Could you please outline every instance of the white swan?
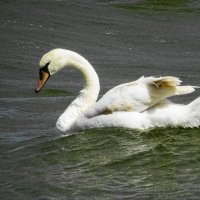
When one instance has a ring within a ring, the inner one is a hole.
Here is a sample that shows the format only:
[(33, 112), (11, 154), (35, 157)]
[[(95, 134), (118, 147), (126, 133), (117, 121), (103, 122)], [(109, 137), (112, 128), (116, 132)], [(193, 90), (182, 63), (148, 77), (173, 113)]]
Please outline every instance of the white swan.
[(35, 91), (39, 92), (42, 88), (50, 76), (56, 73), (64, 67), (72, 67), (80, 71), (85, 81), (85, 85), (79, 96), (73, 101), (59, 118), (56, 124), (56, 126), (60, 131), (65, 132), (76, 130), (84, 130), (93, 128), (108, 127), (121, 127), (141, 129), (145, 129), (155, 127), (163, 127), (170, 126), (175, 127), (179, 126), (184, 127), (200, 127), (200, 97), (188, 105), (175, 104), (166, 99), (167, 97), (185, 94), (193, 92), (195, 87), (191, 86), (180, 86), (181, 81), (177, 78), (168, 76), (162, 77), (143, 77), (133, 82), (123, 84), (113, 88), (109, 91), (96, 103), (100, 88), (98, 76), (93, 68), (87, 60), (78, 54), (69, 50), (59, 49), (54, 49), (44, 55), (40, 61), (40, 70), (39, 72), (40, 78), (36, 87)]

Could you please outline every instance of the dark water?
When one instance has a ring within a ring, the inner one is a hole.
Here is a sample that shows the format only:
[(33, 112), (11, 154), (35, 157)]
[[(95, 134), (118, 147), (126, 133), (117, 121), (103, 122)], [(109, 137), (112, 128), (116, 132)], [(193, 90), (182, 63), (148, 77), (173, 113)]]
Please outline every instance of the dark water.
[[(23, 1), (5, 0), (0, 2), (0, 40), (1, 44), (0, 63), (0, 177), (0, 199), (123, 199), (199, 199), (200, 193), (200, 129), (175, 129), (169, 128), (144, 131), (117, 129), (104, 129), (88, 131), (66, 137), (61, 137), (55, 134), (54, 127), (57, 118), (80, 91), (83, 83), (80, 75), (71, 70), (61, 73), (50, 79), (43, 93), (35, 96), (34, 89), (38, 75), (38, 63), (41, 55), (54, 48), (60, 47), (78, 52), (88, 59), (95, 68), (99, 76), (101, 84), (101, 95), (110, 88), (118, 84), (134, 80), (143, 75), (172, 75), (180, 77), (186, 84), (200, 85), (200, 62), (199, 58), (200, 48), (200, 15), (197, 11), (200, 7), (199, 1), (190, 1), (186, 5), (190, 12), (177, 9), (167, 10), (151, 9), (142, 12), (135, 9), (123, 9), (115, 3), (139, 1), (43, 1), (37, 0)], [(172, 99), (177, 102), (187, 103), (200, 96), (200, 92), (198, 89), (195, 93)]]

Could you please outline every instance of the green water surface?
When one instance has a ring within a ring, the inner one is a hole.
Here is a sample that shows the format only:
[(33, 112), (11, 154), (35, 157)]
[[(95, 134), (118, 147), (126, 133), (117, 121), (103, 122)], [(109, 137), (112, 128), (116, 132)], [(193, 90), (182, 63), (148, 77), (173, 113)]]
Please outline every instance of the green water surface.
[(136, 13), (145, 14), (161, 14), (161, 12), (164, 13), (175, 13), (184, 14), (193, 13), (200, 14), (200, 8), (194, 7), (193, 7), (188, 3), (191, 3), (191, 1), (185, 0), (147, 0), (143, 1), (139, 1), (136, 3), (123, 3), (115, 4), (115, 6), (121, 8), (129, 10)]
[[(78, 134), (47, 141), (36, 145), (29, 145), (22, 143), (23, 148), (15, 150), (4, 156), (9, 156), (12, 160), (7, 178), (13, 177), (16, 181), (12, 185), (13, 191), (8, 194), (9, 198), (14, 196), (26, 198), (34, 198), (50, 196), (57, 199), (67, 198), (68, 199), (75, 199), (81, 197), (80, 199), (183, 199), (198, 199), (200, 192), (199, 188), (200, 182), (200, 150), (199, 146), (200, 142), (200, 134), (199, 129), (158, 129), (140, 132), (135, 130), (115, 129), (101, 129), (82, 132)], [(7, 186), (3, 186), (4, 191)], [(2, 170), (8, 170), (3, 167)]]

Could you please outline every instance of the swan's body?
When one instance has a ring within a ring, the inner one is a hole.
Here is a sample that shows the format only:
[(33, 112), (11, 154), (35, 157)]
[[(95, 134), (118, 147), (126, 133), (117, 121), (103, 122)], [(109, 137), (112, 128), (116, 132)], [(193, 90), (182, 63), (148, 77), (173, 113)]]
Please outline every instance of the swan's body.
[(87, 60), (78, 54), (74, 52), (62, 49), (56, 49), (49, 52), (43, 56), (40, 62), (40, 79), (35, 92), (39, 92), (47, 80), (49, 76), (54, 74), (64, 67), (73, 67), (80, 71), (83, 76), (85, 81), (85, 85), (79, 96), (73, 101), (59, 118), (56, 124), (56, 126), (60, 131), (65, 132), (76, 130), (82, 130), (94, 128), (111, 127), (120, 127), (144, 129), (144, 128), (163, 127), (170, 126), (175, 127), (179, 126), (186, 127), (200, 127), (200, 98), (187, 105), (183, 105), (175, 104), (165, 99), (170, 96), (187, 94), (192, 92), (195, 90), (193, 86), (180, 86), (181, 81), (177, 78), (168, 76), (164, 77), (142, 77), (136, 81), (120, 85), (110, 90), (96, 103), (100, 88), (98, 76), (93, 68)]

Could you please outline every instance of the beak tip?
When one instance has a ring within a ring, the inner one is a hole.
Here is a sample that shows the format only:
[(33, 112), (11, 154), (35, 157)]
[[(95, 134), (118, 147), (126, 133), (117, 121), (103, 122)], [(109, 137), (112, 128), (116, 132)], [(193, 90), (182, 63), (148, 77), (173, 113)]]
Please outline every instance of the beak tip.
[(36, 94), (40, 92), (41, 89), (40, 89), (36, 87), (35, 90), (35, 92)]

